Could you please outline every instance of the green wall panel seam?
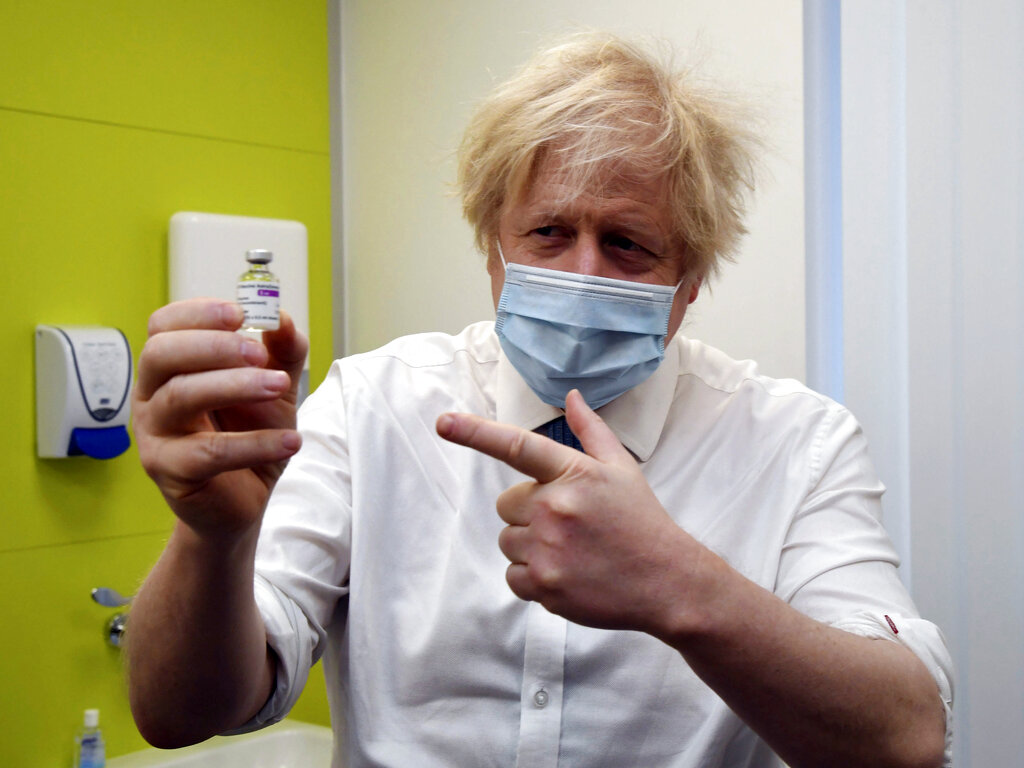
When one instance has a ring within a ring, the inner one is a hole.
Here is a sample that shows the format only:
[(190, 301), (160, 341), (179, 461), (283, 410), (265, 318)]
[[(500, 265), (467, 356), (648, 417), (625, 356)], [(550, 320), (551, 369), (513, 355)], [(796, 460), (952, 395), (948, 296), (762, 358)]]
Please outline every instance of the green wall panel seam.
[(107, 536), (99, 536), (71, 541), (62, 541), (36, 544), (20, 547), (0, 548), (0, 556), (17, 553), (75, 547), (113, 541), (146, 538), (157, 536), (169, 537), (171, 533), (171, 527), (161, 529), (127, 534), (118, 534)]
[(155, 128), (58, 114), (7, 106), (0, 104), (0, 111), (68, 121), (72, 122), (131, 130), (176, 137), (207, 140), (248, 147), (292, 152), (317, 157), (330, 158), (330, 152), (325, 150), (316, 150), (228, 138), (226, 137)]

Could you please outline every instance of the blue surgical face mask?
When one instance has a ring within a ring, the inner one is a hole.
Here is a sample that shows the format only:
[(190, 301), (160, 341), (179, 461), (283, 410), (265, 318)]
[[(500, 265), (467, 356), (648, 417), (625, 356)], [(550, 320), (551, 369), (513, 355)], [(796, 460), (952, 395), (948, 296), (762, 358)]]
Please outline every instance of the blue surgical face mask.
[(646, 380), (661, 363), (675, 293), (679, 286), (661, 286), (506, 263), (499, 244), (498, 250), (505, 268), (505, 279), (497, 310), (496, 331), (505, 354), (534, 392), (547, 404), (564, 408), (566, 395), (576, 387), (591, 408), (598, 408)]

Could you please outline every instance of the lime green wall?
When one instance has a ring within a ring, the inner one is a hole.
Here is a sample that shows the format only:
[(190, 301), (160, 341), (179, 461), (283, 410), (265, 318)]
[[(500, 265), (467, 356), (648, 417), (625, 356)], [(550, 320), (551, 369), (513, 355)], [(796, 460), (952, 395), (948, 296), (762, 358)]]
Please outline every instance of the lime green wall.
[[(103, 585), (131, 593), (157, 556), (171, 527), (171, 516), (139, 466), (135, 450), (105, 463), (89, 459), (40, 460), (35, 457), (33, 329), (37, 323), (111, 325), (124, 330), (137, 357), (144, 341), (148, 314), (166, 300), (166, 239), (169, 216), (180, 209), (300, 220), (309, 228), (312, 381), (323, 377), (331, 357), (327, 25), (323, 0), (106, 0), (4, 0), (0, 13), (0, 245), (4, 295), (0, 335), (5, 361), (0, 367), (0, 391), (7, 406), (0, 457), (0, 611), (6, 625), (0, 633), (0, 678), (2, 682), (0, 764), (28, 768), (71, 765), (71, 738), (85, 707), (100, 707), (110, 756), (144, 747), (127, 710), (118, 652), (103, 643), (102, 626), (113, 612), (91, 603), (89, 589)], [(318, 677), (296, 714), (302, 719), (327, 722), (323, 686)]]

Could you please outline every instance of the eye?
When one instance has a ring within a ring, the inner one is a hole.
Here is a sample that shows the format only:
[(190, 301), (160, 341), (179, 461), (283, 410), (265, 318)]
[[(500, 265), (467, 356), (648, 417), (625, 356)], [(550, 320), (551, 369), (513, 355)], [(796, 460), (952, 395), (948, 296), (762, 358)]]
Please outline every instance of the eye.
[(565, 227), (554, 225), (544, 225), (533, 230), (533, 233), (543, 238), (558, 238), (567, 237), (569, 234)]
[(629, 238), (625, 236), (612, 234), (606, 237), (605, 240), (606, 245), (617, 250), (623, 251), (635, 256), (655, 255), (653, 252)]

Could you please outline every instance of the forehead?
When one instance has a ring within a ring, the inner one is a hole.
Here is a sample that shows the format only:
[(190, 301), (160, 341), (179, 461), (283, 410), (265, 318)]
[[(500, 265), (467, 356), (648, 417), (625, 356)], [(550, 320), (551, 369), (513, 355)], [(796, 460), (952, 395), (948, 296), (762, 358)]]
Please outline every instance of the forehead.
[(600, 164), (584, 170), (564, 166), (556, 153), (550, 153), (535, 166), (518, 199), (509, 207), (523, 213), (614, 215), (647, 219), (667, 232), (670, 220), (669, 200), (667, 179), (662, 175), (654, 177), (648, 176), (622, 162)]

